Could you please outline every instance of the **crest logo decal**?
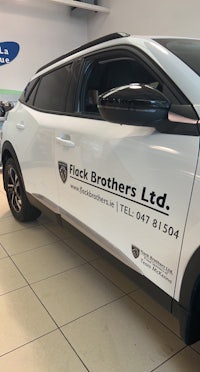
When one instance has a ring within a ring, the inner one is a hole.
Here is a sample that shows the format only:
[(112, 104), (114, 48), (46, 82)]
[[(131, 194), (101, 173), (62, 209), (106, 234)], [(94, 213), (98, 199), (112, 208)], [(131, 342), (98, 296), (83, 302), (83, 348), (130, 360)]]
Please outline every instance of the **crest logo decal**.
[(132, 248), (132, 253), (135, 259), (137, 259), (139, 257), (140, 253), (140, 249), (132, 245), (131, 250)]
[(67, 180), (68, 172), (68, 168), (66, 163), (62, 162), (59, 161), (58, 163), (59, 173), (62, 181), (64, 184)]

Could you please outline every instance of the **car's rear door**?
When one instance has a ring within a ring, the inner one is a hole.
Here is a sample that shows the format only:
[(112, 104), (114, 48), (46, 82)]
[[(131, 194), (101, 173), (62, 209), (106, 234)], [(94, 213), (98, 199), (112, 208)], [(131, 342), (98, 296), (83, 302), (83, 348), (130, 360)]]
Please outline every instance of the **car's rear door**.
[(48, 207), (58, 212), (58, 194), (55, 161), (55, 127), (61, 125), (64, 121), (66, 111), (67, 99), (70, 84), (71, 74), (71, 63), (59, 67), (48, 70), (37, 77), (30, 83), (24, 95), (24, 100), (26, 105), (22, 105), (21, 109), (17, 111), (18, 128), (18, 145), (19, 149), (17, 153), (20, 163), (25, 184), (26, 190)]

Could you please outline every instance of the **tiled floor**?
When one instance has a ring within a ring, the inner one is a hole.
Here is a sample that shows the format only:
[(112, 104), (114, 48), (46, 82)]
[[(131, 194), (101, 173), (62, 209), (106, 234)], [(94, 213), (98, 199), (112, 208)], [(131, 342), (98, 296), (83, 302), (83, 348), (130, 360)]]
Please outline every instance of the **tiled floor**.
[(0, 338), (0, 371), (29, 372), (80, 372), (84, 371), (97, 372), (148, 372), (152, 371), (163, 372), (200, 372), (200, 342), (189, 348), (180, 340), (177, 321), (133, 283), (128, 275), (121, 271), (110, 258), (94, 245), (69, 228), (64, 230), (42, 216), (37, 222), (26, 224), (18, 224), (10, 214), (2, 185), (2, 175), (0, 174)]

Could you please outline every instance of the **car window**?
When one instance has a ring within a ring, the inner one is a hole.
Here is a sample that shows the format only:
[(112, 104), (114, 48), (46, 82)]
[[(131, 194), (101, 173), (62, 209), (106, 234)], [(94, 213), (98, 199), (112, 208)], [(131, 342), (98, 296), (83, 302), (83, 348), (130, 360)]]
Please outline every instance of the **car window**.
[(33, 106), (42, 110), (53, 112), (66, 112), (67, 97), (70, 80), (71, 65), (67, 65), (53, 71), (41, 77), (39, 84)]
[(85, 83), (83, 86), (81, 98), (81, 105), (80, 105), (82, 113), (99, 115), (97, 106), (98, 96), (103, 93), (108, 91), (114, 88), (133, 83), (138, 83), (147, 84), (157, 89), (162, 90), (162, 87), (160, 83), (153, 73), (142, 64), (135, 60), (128, 58), (127, 59), (103, 60), (96, 62), (92, 63), (87, 72), (86, 79), (84, 76)]
[(33, 106), (34, 101), (35, 97), (39, 84), (39, 79), (36, 80), (38, 81), (34, 81), (34, 85), (31, 81), (31, 84), (30, 88), (29, 88), (25, 98), (26, 98), (25, 100), (26, 104)]
[(38, 79), (34, 79), (30, 81), (25, 88), (21, 95), (19, 99), (22, 103), (26, 103), (29, 102), (30, 97), (34, 95), (32, 93), (33, 91), (37, 85), (38, 81)]

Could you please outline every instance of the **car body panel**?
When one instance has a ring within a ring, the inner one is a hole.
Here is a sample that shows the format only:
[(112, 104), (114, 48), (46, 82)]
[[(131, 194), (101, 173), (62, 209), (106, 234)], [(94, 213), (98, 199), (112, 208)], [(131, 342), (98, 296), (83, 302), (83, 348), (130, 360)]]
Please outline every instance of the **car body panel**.
[[(152, 128), (147, 128), (113, 124), (96, 120), (82, 119), (81, 125), (79, 119), (70, 117), (65, 120), (64, 125), (56, 128), (56, 138), (64, 133), (74, 143), (74, 147), (70, 147), (56, 143), (56, 162), (63, 162), (67, 168), (67, 181), (63, 182), (57, 170), (60, 200), (60, 207), (79, 220), (100, 236), (110, 242), (116, 249), (120, 249), (132, 264), (141, 272), (169, 294), (173, 295), (179, 258), (196, 166), (199, 146), (199, 138), (191, 136), (166, 135), (158, 133)], [(139, 257), (134, 258), (133, 248), (139, 248)], [(193, 150), (188, 154), (187, 147)]]

